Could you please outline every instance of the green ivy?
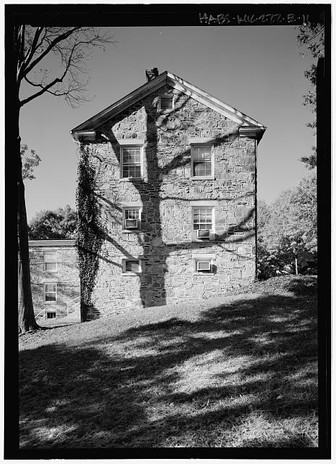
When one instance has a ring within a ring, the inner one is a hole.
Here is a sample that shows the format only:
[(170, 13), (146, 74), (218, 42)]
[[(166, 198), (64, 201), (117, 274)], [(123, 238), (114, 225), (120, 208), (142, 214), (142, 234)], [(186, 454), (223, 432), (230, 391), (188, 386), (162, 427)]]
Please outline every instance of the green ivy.
[(78, 219), (77, 241), (81, 294), (81, 320), (85, 322), (88, 310), (92, 305), (92, 293), (96, 282), (96, 278), (99, 266), (99, 253), (101, 249), (103, 241), (102, 229), (100, 225), (99, 216), (99, 206), (95, 192), (96, 185), (95, 178), (95, 171), (90, 154), (90, 146), (82, 146), (80, 153), (80, 158), (78, 170), (78, 183), (76, 199), (77, 203)]

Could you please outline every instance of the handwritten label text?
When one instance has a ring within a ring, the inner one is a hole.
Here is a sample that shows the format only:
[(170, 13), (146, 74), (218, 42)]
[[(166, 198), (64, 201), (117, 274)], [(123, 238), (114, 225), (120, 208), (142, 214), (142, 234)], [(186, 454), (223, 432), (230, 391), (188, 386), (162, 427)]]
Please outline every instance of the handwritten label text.
[(217, 14), (199, 13), (199, 18), (200, 24), (209, 25), (226, 25), (263, 24), (281, 24), (285, 25), (296, 24), (305, 24), (309, 22), (309, 15), (307, 14), (297, 15), (293, 13), (289, 13), (285, 15), (279, 13), (255, 15), (256, 14), (234, 14), (226, 13)]

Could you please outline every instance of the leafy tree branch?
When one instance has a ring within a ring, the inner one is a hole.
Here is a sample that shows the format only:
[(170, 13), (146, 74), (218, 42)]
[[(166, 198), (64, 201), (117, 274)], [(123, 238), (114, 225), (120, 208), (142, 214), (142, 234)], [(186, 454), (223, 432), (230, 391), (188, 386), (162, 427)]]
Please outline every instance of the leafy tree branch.
[(23, 180), (27, 179), (31, 180), (35, 179), (35, 177), (33, 173), (34, 168), (38, 166), (41, 160), (41, 159), (35, 150), (31, 149), (30, 151), (26, 144), (21, 144), (21, 150), (20, 152), (22, 160), (22, 174)]
[[(310, 83), (312, 87), (303, 97), (303, 104), (311, 110), (315, 116), (317, 103), (316, 98), (317, 70), (317, 62), (319, 58), (324, 57), (325, 51), (325, 29), (324, 24), (316, 23), (303, 24), (298, 29), (297, 41), (300, 47), (305, 47), (313, 60), (313, 62), (308, 70), (305, 71), (305, 76)], [(308, 156), (301, 157), (301, 161), (304, 162), (309, 169), (315, 168), (317, 163), (317, 152), (315, 147), (313, 147), (313, 152)], [(313, 129), (316, 129), (316, 117), (314, 121), (307, 123), (307, 126)]]

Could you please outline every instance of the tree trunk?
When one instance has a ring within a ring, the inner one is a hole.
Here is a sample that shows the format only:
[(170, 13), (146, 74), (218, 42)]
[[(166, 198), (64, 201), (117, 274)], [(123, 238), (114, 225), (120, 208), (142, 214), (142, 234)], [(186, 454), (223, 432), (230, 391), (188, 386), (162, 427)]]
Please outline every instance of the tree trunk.
[(20, 333), (40, 328), (36, 323), (32, 298), (30, 273), (28, 235), (27, 219), (25, 201), (25, 191), (22, 176), (22, 166), (20, 150), (19, 121), (19, 110), (17, 110), (17, 135), (15, 143), (15, 149), (17, 160), (17, 230), (18, 252), (18, 325)]
[(17, 230), (18, 274), (18, 327), (20, 333), (39, 328), (36, 322), (33, 305), (31, 288), (28, 237), (28, 231), (25, 200), (25, 190), (22, 175), (21, 144), (20, 131), (20, 100), (19, 91), (20, 87), (19, 76), (19, 69), (23, 59), (24, 45), (24, 26), (15, 26), (13, 32), (13, 38), (12, 51), (14, 59), (10, 61), (12, 78), (11, 82), (13, 93), (13, 106), (10, 114), (11, 126), (11, 135), (16, 163), (17, 203)]

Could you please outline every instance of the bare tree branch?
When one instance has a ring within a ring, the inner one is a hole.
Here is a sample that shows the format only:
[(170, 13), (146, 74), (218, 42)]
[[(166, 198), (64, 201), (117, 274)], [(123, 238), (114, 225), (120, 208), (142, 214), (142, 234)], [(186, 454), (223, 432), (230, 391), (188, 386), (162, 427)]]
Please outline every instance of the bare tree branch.
[[(84, 96), (88, 80), (86, 66), (86, 61), (89, 57), (88, 51), (90, 47), (98, 47), (103, 49), (106, 44), (113, 43), (112, 37), (91, 27), (78, 27), (69, 29), (64, 32), (64, 28), (54, 27), (50, 28), (27, 28), (25, 38), (21, 36), (19, 41), (26, 53), (21, 57), (18, 64), (18, 87), (23, 80), (33, 87), (41, 89), (25, 97), (20, 103), (20, 107), (46, 93), (56, 96), (63, 96), (69, 105), (75, 107), (84, 101), (89, 100)], [(56, 54), (57, 60), (51, 63), (45, 60), (42, 65), (42, 59), (48, 60), (51, 53)]]
[(56, 78), (45, 87), (44, 87), (41, 85), (35, 85), (43, 88), (40, 91), (21, 101), (20, 102), (20, 107), (21, 107), (32, 100), (40, 96), (46, 92), (49, 91), (47, 90), (56, 84), (56, 83), (61, 82), (61, 79), (57, 78)]
[(67, 94), (67, 92), (59, 93), (55, 92), (51, 92), (49, 89), (58, 83), (62, 82), (68, 71), (71, 65), (72, 58), (75, 50), (76, 44), (72, 49), (68, 58), (65, 69), (62, 76), (60, 78), (56, 78), (46, 86), (41, 85), (43, 84), (38, 84), (31, 82), (25, 74), (24, 79), (31, 85), (37, 87), (41, 87), (42, 90), (32, 95), (24, 100), (20, 102), (20, 106), (22, 106), (30, 101), (35, 98), (36, 98), (46, 92), (48, 92), (56, 96), (68, 95)]
[(75, 31), (81, 28), (79, 27), (75, 27), (64, 33), (58, 36), (52, 41), (51, 41), (46, 49), (22, 71), (21, 79), (29, 73), (40, 61), (50, 53), (57, 44), (66, 39)]
[(34, 54), (38, 48), (39, 46), (38, 41), (44, 29), (45, 28), (39, 27), (38, 27), (36, 31), (34, 36), (33, 41), (26, 54), (20, 67), (19, 76), (17, 77), (21, 80), (23, 76), (22, 73), (23, 69), (27, 67), (27, 66), (30, 62)]

